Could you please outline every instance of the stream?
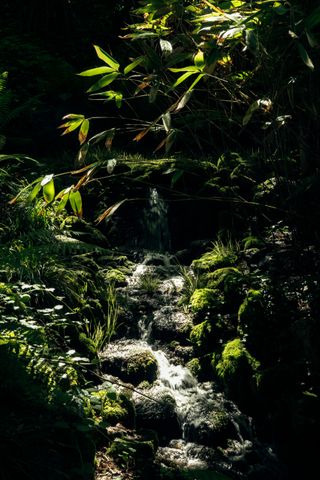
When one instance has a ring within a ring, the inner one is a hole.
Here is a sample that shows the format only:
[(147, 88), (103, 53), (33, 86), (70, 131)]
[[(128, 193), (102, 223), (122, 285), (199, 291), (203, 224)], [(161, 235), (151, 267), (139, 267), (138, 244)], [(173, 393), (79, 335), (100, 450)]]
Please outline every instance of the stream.
[(159, 252), (163, 249), (162, 241), (169, 245), (167, 228), (161, 228), (160, 216), (165, 212), (164, 206), (160, 205), (156, 193), (152, 190), (149, 217), (154, 226), (147, 225), (148, 244), (159, 251), (149, 251), (145, 249), (135, 253), (135, 267), (132, 274), (127, 278), (127, 285), (118, 289), (127, 307), (128, 313), (122, 328), (122, 336), (108, 345), (102, 356), (102, 362), (104, 370), (124, 383), (130, 380), (126, 373), (134, 359), (152, 357), (156, 362), (156, 370), (150, 374), (152, 378), (136, 378), (132, 399), (135, 404), (137, 428), (155, 429), (159, 438), (159, 447), (156, 454), (156, 462), (163, 472), (173, 472), (174, 477), (162, 477), (197, 480), (225, 480), (232, 479), (269, 480), (284, 479), (283, 471), (271, 447), (260, 442), (256, 437), (252, 419), (241, 412), (235, 404), (226, 397), (220, 387), (214, 381), (199, 382), (186, 365), (192, 358), (192, 348), (188, 340), (192, 319), (188, 310), (180, 304), (185, 278), (173, 255)]

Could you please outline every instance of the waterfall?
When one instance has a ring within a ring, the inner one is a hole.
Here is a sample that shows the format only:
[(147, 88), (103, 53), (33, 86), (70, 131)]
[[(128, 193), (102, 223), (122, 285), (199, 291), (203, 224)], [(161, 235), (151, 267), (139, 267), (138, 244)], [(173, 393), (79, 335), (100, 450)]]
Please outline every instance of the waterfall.
[(171, 246), (170, 235), (168, 221), (168, 207), (165, 201), (159, 194), (156, 188), (150, 188), (148, 200), (146, 208), (144, 209), (143, 222), (144, 239), (143, 240), (143, 247), (152, 251), (162, 252), (169, 251)]

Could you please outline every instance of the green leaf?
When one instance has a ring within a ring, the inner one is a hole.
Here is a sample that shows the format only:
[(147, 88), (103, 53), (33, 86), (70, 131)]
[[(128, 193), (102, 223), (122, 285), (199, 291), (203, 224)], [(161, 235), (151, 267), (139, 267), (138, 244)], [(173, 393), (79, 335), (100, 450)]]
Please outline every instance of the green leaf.
[(115, 72), (104, 76), (97, 82), (87, 90), (88, 93), (96, 91), (103, 88), (113, 82), (120, 74), (121, 73)]
[(117, 61), (101, 48), (99, 46), (95, 45), (93, 45), (97, 54), (98, 58), (99, 58), (112, 68), (117, 71), (119, 70), (120, 65)]
[(126, 75), (131, 71), (137, 66), (141, 64), (145, 59), (147, 57), (143, 56), (140, 56), (131, 63), (126, 66), (124, 70), (124, 74)]
[(194, 66), (186, 66), (188, 67), (176, 68), (169, 68), (170, 71), (175, 72), (191, 72), (195, 73), (200, 71), (198, 67)]
[(193, 75), (197, 72), (192, 71), (192, 72), (189, 71), (180, 76), (172, 86), (172, 88), (174, 88), (178, 86), (178, 85), (182, 83), (188, 78), (192, 75)]
[(299, 41), (298, 43), (297, 43), (300, 56), (305, 64), (309, 68), (312, 70), (314, 70), (314, 65), (312, 61), (307, 52), (303, 46)]
[(84, 115), (80, 114), (68, 114), (62, 117), (63, 120), (69, 120), (67, 119), (74, 120), (82, 120), (84, 119)]
[(188, 92), (192, 91), (195, 86), (205, 75), (206, 74), (202, 73), (200, 74), (199, 74), (197, 78), (196, 78), (192, 84), (188, 89)]
[(177, 181), (181, 178), (184, 172), (183, 170), (176, 170), (171, 180), (171, 187), (173, 187)]
[(88, 133), (90, 124), (88, 119), (85, 119), (82, 123), (79, 132), (79, 142), (81, 146), (86, 140)]
[(61, 125), (57, 128), (65, 128), (65, 131), (61, 134), (64, 135), (73, 131), (79, 127), (82, 123), (84, 118), (84, 116), (81, 116), (81, 118), (76, 120), (72, 120)]
[(71, 205), (73, 211), (76, 215), (81, 217), (82, 215), (82, 198), (80, 193), (77, 189), (77, 191), (72, 191), (69, 196), (70, 205)]
[(42, 187), (41, 182), (40, 180), (39, 183), (37, 183), (27, 198), (26, 202), (32, 202), (36, 197), (40, 191)]
[[(43, 196), (46, 202), (48, 203), (52, 202), (55, 196), (55, 187), (53, 178), (43, 186)], [(42, 182), (41, 183), (42, 185)]]
[(69, 198), (69, 193), (66, 193), (61, 199), (56, 209), (57, 213), (58, 212), (62, 211), (65, 207)]
[(95, 68), (83, 71), (76, 75), (87, 77), (99, 75), (106, 73), (109, 73), (114, 72), (114, 68), (108, 67), (99, 67)]
[(43, 178), (41, 181), (41, 186), (43, 187), (53, 179), (53, 174), (48, 174), (50, 175), (47, 175), (44, 177)]
[(202, 52), (200, 49), (194, 57), (194, 63), (196, 67), (201, 68), (205, 65), (204, 56), (203, 50)]

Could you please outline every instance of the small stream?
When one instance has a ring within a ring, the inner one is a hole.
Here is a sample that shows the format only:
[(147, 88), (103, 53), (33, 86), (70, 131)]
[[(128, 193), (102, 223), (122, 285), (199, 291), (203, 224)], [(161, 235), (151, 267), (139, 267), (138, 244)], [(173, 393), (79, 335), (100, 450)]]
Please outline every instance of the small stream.
[[(192, 358), (192, 348), (189, 343), (188, 336), (192, 323), (189, 312), (178, 304), (183, 290), (184, 278), (173, 256), (169, 254), (144, 250), (137, 255), (139, 259), (132, 274), (127, 280), (127, 286), (120, 289), (131, 313), (125, 336), (111, 343), (103, 354), (113, 375), (112, 365), (127, 364), (131, 358), (149, 353), (156, 359), (157, 365), (156, 377), (152, 384), (145, 382), (139, 383), (133, 396), (137, 418), (137, 428), (150, 428), (158, 432), (160, 444), (156, 456), (156, 461), (164, 472), (176, 472), (170, 478), (197, 480), (226, 480), (231, 479), (270, 480), (283, 479), (282, 470), (270, 446), (264, 445), (256, 438), (252, 419), (240, 412), (237, 406), (227, 398), (215, 382), (199, 382), (186, 366), (187, 362)], [(151, 192), (152, 199), (149, 218), (156, 224), (154, 243), (148, 237), (148, 245), (152, 244), (161, 250), (163, 238), (167, 247), (169, 242), (167, 228), (161, 229), (160, 217), (166, 212), (164, 207), (156, 208), (154, 202), (159, 200), (155, 192)], [(119, 374), (119, 380), (128, 381)], [(146, 225), (149, 233), (153, 229)]]

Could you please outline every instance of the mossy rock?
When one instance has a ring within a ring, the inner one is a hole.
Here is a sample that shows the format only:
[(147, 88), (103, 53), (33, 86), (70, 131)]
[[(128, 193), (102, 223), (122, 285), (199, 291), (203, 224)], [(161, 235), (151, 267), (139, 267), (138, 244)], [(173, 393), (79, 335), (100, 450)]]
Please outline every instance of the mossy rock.
[(132, 426), (134, 423), (134, 408), (130, 401), (125, 395), (117, 393), (113, 391), (103, 390), (98, 390), (91, 393), (90, 398), (90, 403), (93, 419), (97, 424), (104, 423), (108, 425), (116, 425), (117, 423), (121, 423), (127, 426)]
[(120, 269), (112, 268), (103, 273), (104, 278), (108, 283), (112, 283), (117, 286), (122, 286), (126, 285), (127, 281), (126, 280), (126, 276)]
[(132, 383), (137, 384), (145, 380), (151, 383), (156, 379), (157, 375), (157, 368), (158, 370), (157, 362), (153, 354), (148, 351), (144, 351), (131, 356), (127, 363), (126, 370), (128, 378)]
[(212, 352), (214, 343), (214, 329), (210, 321), (206, 320), (206, 321), (194, 326), (191, 331), (190, 336), (190, 340), (196, 350), (203, 353), (206, 352)]
[(259, 290), (249, 290), (245, 299), (238, 309), (238, 325), (237, 330), (239, 335), (246, 338), (247, 345), (254, 354), (255, 355), (262, 359), (270, 348), (270, 344), (267, 344), (272, 340), (272, 336), (277, 334), (277, 331), (272, 332), (272, 326), (268, 318), (268, 306), (266, 302), (265, 294)]
[(235, 265), (239, 257), (234, 253), (229, 253), (224, 255), (220, 253), (210, 252), (205, 253), (198, 259), (193, 260), (192, 266), (194, 270), (200, 273), (205, 273), (211, 271), (213, 271), (218, 268), (226, 267)]
[(222, 300), (221, 293), (218, 289), (205, 288), (195, 289), (190, 299), (190, 305), (192, 312), (196, 314), (203, 313), (207, 311), (211, 311), (221, 306)]
[(192, 358), (186, 365), (186, 366), (191, 372), (197, 379), (201, 372), (201, 367), (200, 363), (199, 358)]
[(228, 394), (242, 405), (241, 406), (245, 405), (247, 400), (251, 399), (252, 395), (256, 388), (258, 376), (258, 371), (260, 367), (260, 363), (248, 352), (240, 338), (235, 338), (226, 344), (220, 356), (216, 354), (213, 357), (213, 366), (215, 369), (217, 376), (221, 379)]
[(108, 451), (108, 452), (120, 465), (143, 470), (153, 461), (156, 449), (154, 441), (150, 439), (125, 437), (123, 438), (116, 438), (112, 443)]

